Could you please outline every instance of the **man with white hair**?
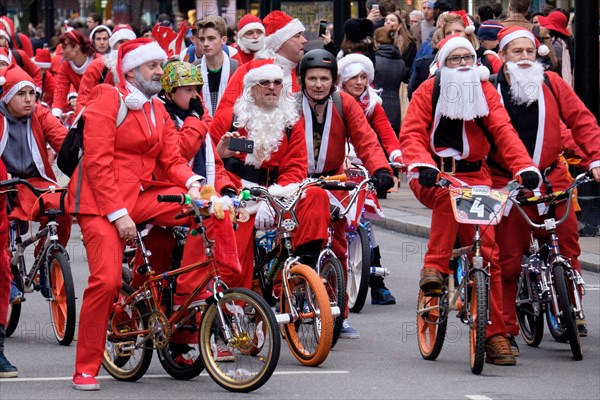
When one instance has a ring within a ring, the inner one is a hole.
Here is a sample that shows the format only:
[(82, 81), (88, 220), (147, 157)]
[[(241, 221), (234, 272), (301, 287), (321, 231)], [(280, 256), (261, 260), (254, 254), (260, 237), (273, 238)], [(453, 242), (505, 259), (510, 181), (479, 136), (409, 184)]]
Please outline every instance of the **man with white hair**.
[[(282, 68), (263, 59), (261, 64), (248, 71), (244, 77), (244, 91), (233, 106), (234, 121), (231, 131), (224, 134), (220, 140), (217, 149), (232, 179), (240, 187), (267, 186), (272, 194), (280, 196), (290, 196), (307, 175), (306, 159), (307, 152), (303, 120), (301, 120), (295, 105), (284, 92), (284, 74)], [(326, 192), (319, 188), (309, 188), (298, 204), (296, 214), (299, 224), (294, 233), (293, 243), (295, 255), (300, 256), (303, 263), (314, 263), (328, 236), (329, 216), (329, 200)], [(238, 219), (238, 227), (236, 237), (244, 278), (244, 287), (251, 287), (252, 280), (254, 249), (254, 228), (263, 230), (272, 226), (274, 221), (274, 212), (267, 202), (259, 202), (256, 207), (247, 209)], [(233, 137), (243, 137), (254, 142), (254, 151), (246, 155), (237, 153), (228, 149), (229, 140)]]
[(120, 24), (115, 27), (108, 41), (110, 46), (110, 51), (102, 56), (97, 58), (91, 62), (89, 66), (84, 73), (82, 77), (78, 93), (77, 107), (75, 113), (76, 116), (82, 108), (87, 104), (89, 93), (99, 84), (106, 84), (115, 85), (115, 65), (118, 53), (118, 47), (127, 41), (136, 39), (136, 35), (130, 25), (124, 24)]
[[(540, 46), (536, 37), (527, 29), (517, 26), (503, 28), (499, 33), (499, 54), (505, 64), (498, 74), (497, 87), (512, 123), (526, 149), (542, 173), (543, 182), (537, 194), (566, 189), (570, 183), (565, 164), (559, 159), (563, 149), (561, 133), (565, 126), (570, 129), (574, 141), (583, 150), (596, 181), (600, 181), (600, 129), (593, 114), (587, 109), (572, 89), (558, 74), (544, 70), (544, 66), (536, 60), (536, 53), (545, 53), (545, 45)], [(497, 227), (497, 241), (500, 248), (500, 263), (502, 270), (503, 304), (504, 321), (507, 327), (514, 353), (518, 353), (518, 347), (514, 338), (520, 333), (514, 304), (517, 290), (517, 283), (521, 269), (521, 257), (529, 248), (529, 227), (519, 213), (510, 212)], [(572, 260), (572, 266), (580, 273), (578, 228), (575, 211), (571, 210), (567, 220), (557, 228), (562, 255)], [(499, 187), (506, 184), (511, 178), (502, 159), (494, 155), (488, 159), (495, 187)], [(548, 210), (543, 209), (530, 208), (525, 210), (533, 222), (542, 223)], [(553, 207), (558, 218), (565, 214), (565, 202)], [(584, 320), (577, 320), (580, 334), (587, 334)]]
[[(102, 362), (106, 339), (107, 323), (114, 301), (121, 286), (121, 264), (125, 241), (135, 239), (137, 223), (151, 219), (158, 225), (165, 226), (194, 225), (192, 218), (181, 220), (174, 219), (181, 207), (173, 203), (157, 204), (157, 194), (180, 194), (185, 191), (194, 199), (200, 199), (200, 187), (205, 178), (194, 173), (180, 153), (178, 145), (178, 133), (162, 102), (155, 96), (161, 89), (162, 64), (168, 57), (157, 43), (145, 38), (128, 41), (119, 47), (116, 70), (119, 81), (117, 88), (109, 85), (98, 85), (91, 93), (83, 117), (85, 124), (83, 135), (85, 152), (69, 183), (68, 210), (76, 214), (84, 238), (90, 273), (81, 308), (75, 368), (72, 385), (77, 390), (100, 390), (96, 377)], [(163, 169), (170, 184), (156, 183), (152, 175), (158, 165)], [(201, 243), (193, 236), (188, 239), (184, 252)], [(118, 127), (117, 120), (123, 106), (127, 108), (126, 116)], [(233, 244), (227, 257), (237, 258), (237, 252)], [(228, 245), (231, 241), (219, 241), (218, 245)]]
[[(444, 172), (459, 184), (491, 186), (492, 182), (486, 160), (493, 140), (498, 152), (506, 161), (512, 176), (520, 175), (524, 185), (529, 188), (538, 187), (539, 173), (513, 128), (497, 93), (489, 82), (480, 83), (482, 67), (475, 67), (476, 53), (470, 41), (456, 34), (448, 37), (441, 42), (437, 57), (440, 68), (435, 77), (424, 82), (414, 93), (401, 129), (400, 142), (403, 157), (411, 177), (410, 186), (418, 200), (432, 210), (431, 232), (420, 280), (420, 287), (424, 292), (440, 289), (444, 284), (443, 274), (449, 274), (448, 261), (458, 234), (463, 246), (471, 244), (475, 226), (458, 224), (454, 219), (450, 198), (447, 190), (435, 186), (440, 172)], [(487, 327), (486, 362), (501, 365), (516, 365), (516, 360), (511, 351), (502, 315), (500, 296), (501, 290), (501, 275), (493, 227), (482, 231), (482, 251), (484, 259), (490, 263), (490, 284), (489, 311), (491, 324)]]
[(232, 57), (238, 61), (240, 65), (257, 58), (257, 55), (260, 55), (264, 49), (265, 43), (265, 28), (261, 21), (258, 17), (251, 14), (247, 14), (242, 17), (238, 23), (237, 43), (239, 51)]

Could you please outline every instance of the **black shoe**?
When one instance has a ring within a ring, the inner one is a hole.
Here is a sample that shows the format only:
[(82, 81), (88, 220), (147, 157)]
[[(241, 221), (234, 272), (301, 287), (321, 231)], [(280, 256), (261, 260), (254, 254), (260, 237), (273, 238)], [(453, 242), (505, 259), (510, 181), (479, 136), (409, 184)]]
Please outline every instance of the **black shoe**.
[(378, 288), (371, 288), (371, 304), (378, 305), (387, 305), (396, 304), (396, 300), (395, 298), (388, 289), (384, 287)]
[(18, 376), (18, 372), (17, 368), (12, 365), (6, 358), (3, 352), (0, 352), (0, 378), (11, 378), (16, 377)]
[(516, 337), (510, 334), (509, 334), (508, 338), (510, 345), (511, 350), (514, 356), (519, 356), (520, 353), (518, 345), (516, 341)]

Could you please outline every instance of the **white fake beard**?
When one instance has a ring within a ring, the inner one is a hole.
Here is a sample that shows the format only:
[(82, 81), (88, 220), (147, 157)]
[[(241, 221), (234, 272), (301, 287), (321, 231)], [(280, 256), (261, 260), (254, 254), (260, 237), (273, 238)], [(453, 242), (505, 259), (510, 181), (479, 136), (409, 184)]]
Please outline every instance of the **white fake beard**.
[[(146, 80), (142, 75), (138, 68), (136, 68), (135, 71), (134, 81), (137, 88), (141, 92), (149, 99), (153, 96), (159, 93), (162, 88), (160, 79), (160, 75), (153, 76), (151, 80)], [(158, 77), (158, 80), (155, 79)]]
[(447, 67), (442, 67), (440, 81), (440, 96), (436, 108), (436, 112), (447, 118), (467, 121), (488, 115), (489, 111), (487, 103), (481, 84), (480, 77), (477, 67), (473, 66), (467, 69), (463, 68), (452, 69)]
[[(528, 106), (535, 102), (543, 92), (542, 85), (544, 77), (544, 68), (542, 64), (525, 60), (518, 62), (506, 62), (507, 73), (510, 78), (510, 90), (512, 102), (517, 105), (524, 105)], [(529, 65), (528, 69), (521, 67), (521, 65)]]
[(241, 50), (247, 53), (254, 52), (258, 51), (262, 49), (264, 45), (264, 34), (259, 37), (260, 38), (254, 39), (246, 38), (244, 37), (240, 38), (238, 44)]
[(237, 128), (244, 128), (248, 134), (247, 139), (254, 140), (254, 149), (252, 154), (248, 154), (245, 163), (259, 168), (264, 161), (268, 161), (273, 153), (278, 151), (280, 145), (287, 127), (292, 127), (299, 118), (296, 108), (295, 103), (281, 93), (277, 106), (271, 110), (266, 110), (256, 105), (251, 94), (251, 87), (247, 87), (234, 106), (234, 111), (235, 119), (234, 126)]
[(104, 58), (104, 65), (112, 72), (115, 83), (115, 84), (119, 82), (118, 81), (116, 70), (116, 66), (118, 55), (118, 51), (114, 50), (116, 51), (111, 51), (103, 56)]

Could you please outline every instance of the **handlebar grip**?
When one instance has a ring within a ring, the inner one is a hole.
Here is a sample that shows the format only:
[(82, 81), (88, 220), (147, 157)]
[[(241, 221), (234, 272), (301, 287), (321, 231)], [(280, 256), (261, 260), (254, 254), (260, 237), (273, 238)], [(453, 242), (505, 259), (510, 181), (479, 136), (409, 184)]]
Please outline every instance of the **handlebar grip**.
[(357, 183), (353, 182), (333, 182), (329, 183), (325, 183), (322, 188), (326, 190), (346, 190), (348, 191), (356, 189)]
[(21, 179), (19, 178), (11, 178), (11, 179), (0, 181), (0, 187), (4, 188), (5, 187), (12, 186), (16, 184), (21, 182)]
[(261, 194), (262, 193), (261, 188), (254, 187), (249, 189), (252, 196), (259, 197)]
[(340, 175), (326, 176), (322, 178), (326, 181), (337, 181), (344, 182), (347, 180), (347, 176), (344, 174), (338, 174)]
[(450, 186), (451, 183), (450, 180), (449, 180), (445, 178), (440, 178), (437, 183), (440, 187), (446, 187)]
[(157, 201), (160, 202), (171, 203), (175, 203), (184, 204), (185, 202), (185, 198), (184, 194), (180, 194), (178, 195), (158, 195), (157, 197)]

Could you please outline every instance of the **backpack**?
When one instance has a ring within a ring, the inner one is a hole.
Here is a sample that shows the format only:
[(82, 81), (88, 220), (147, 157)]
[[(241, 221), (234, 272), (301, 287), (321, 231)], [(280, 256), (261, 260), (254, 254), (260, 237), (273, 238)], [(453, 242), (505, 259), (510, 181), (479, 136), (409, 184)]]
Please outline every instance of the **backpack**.
[[(84, 149), (83, 148), (83, 141), (84, 121), (82, 117), (86, 107), (84, 107), (76, 117), (64, 140), (57, 156), (57, 166), (63, 173), (69, 177), (71, 177), (77, 166), (80, 164)], [(118, 127), (123, 123), (127, 115), (128, 110), (123, 100), (120, 97), (120, 102), (116, 125)]]
[(23, 70), (24, 64), (24, 63), (20, 53), (19, 52), (15, 50), (11, 50), (10, 52), (18, 66), (22, 68)]
[[(346, 120), (345, 120), (343, 107), (342, 98), (338, 91), (334, 91), (331, 95), (333, 104), (344, 124), (347, 128)], [(296, 102), (297, 112), (301, 117), (303, 113), (302, 105), (303, 99), (303, 92), (292, 93), (292, 96)]]

